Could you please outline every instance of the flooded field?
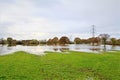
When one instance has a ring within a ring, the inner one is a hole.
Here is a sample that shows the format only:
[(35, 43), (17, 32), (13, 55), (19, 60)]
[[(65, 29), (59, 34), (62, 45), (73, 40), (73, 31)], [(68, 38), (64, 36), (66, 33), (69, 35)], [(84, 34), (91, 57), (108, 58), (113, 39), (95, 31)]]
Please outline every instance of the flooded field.
[(0, 55), (4, 55), (12, 53), (18, 51), (24, 51), (28, 52), (32, 54), (40, 55), (44, 55), (45, 53), (43, 52), (47, 51), (58, 52), (63, 52), (67, 50), (77, 51), (88, 52), (101, 53), (99, 52), (105, 51), (120, 50), (120, 46), (116, 46), (106, 45), (106, 47), (102, 46), (104, 45), (98, 46), (93, 46), (85, 44), (81, 44), (77, 45), (75, 44), (71, 44), (73, 45), (61, 46), (51, 46), (45, 45), (31, 46), (24, 46), (20, 45), (14, 46), (9, 46), (9, 47), (6, 45), (0, 45)]

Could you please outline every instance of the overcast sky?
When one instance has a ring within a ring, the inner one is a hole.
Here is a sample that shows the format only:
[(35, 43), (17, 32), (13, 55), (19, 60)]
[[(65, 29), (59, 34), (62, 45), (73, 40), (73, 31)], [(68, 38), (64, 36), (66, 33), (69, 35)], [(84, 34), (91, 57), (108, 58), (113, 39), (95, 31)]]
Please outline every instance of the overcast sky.
[(96, 36), (99, 34), (103, 33), (107, 33), (111, 35), (111, 37), (113, 37), (120, 38), (120, 0), (0, 0), (0, 38), (5, 38), (9, 36), (18, 39), (44, 39), (49, 38), (54, 36), (58, 36), (59, 37), (65, 35), (69, 37), (75, 37), (77, 36), (81, 38), (86, 38), (91, 37), (92, 27), (90, 26), (94, 24), (96, 26), (95, 28)]

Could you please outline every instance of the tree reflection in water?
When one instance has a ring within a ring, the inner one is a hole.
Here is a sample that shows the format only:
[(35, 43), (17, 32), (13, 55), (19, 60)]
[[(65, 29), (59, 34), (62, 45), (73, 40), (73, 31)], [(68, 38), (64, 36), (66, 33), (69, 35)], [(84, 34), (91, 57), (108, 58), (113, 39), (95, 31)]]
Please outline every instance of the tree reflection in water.
[(65, 52), (69, 50), (69, 48), (60, 48), (60, 49), (61, 52)]
[(56, 52), (58, 51), (62, 52), (65, 52), (69, 50), (69, 48), (54, 48), (52, 49)]

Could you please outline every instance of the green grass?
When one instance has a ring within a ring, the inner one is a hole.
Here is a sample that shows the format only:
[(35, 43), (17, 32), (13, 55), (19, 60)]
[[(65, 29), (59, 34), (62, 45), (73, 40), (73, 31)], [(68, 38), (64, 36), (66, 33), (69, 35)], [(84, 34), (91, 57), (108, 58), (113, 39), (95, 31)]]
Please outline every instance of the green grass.
[(50, 52), (45, 52), (49, 54), (43, 56), (39, 56), (20, 51), (21, 52), (16, 52), (13, 54), (6, 55), (2, 56), (0, 56), (0, 80), (120, 80), (120, 52), (118, 51), (112, 52), (108, 52), (101, 54), (94, 54), (82, 52), (79, 52), (69, 51), (69, 54), (65, 54)]

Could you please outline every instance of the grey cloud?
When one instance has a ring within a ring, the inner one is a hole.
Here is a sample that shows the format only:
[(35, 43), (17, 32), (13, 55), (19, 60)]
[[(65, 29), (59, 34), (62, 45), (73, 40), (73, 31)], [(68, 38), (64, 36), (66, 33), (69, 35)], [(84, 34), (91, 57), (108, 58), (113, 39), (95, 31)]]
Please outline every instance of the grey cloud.
[[(19, 0), (21, 1), (15, 0), (11, 0), (11, 2), (8, 0), (4, 0), (6, 1), (1, 0), (0, 3), (0, 31), (1, 33), (5, 33), (10, 32), (8, 33), (14, 32), (16, 35), (16, 33), (25, 32), (36, 32), (56, 34), (60, 33), (64, 33), (67, 35), (70, 33), (77, 34), (90, 34), (91, 32), (91, 25), (95, 24), (96, 28), (96, 34), (103, 33), (107, 33), (119, 37), (118, 35), (120, 30), (120, 22), (119, 24), (120, 18), (120, 8), (119, 10), (120, 4), (120, 0)], [(86, 35), (86, 37), (90, 37), (87, 35)]]

